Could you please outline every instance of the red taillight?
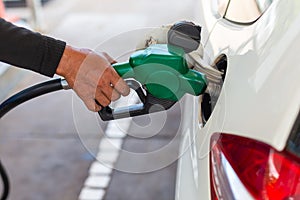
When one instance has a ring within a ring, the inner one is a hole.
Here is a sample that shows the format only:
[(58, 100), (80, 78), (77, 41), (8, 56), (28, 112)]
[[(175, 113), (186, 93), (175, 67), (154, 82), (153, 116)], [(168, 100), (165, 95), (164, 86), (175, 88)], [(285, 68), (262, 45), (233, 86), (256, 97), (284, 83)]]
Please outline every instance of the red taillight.
[(300, 199), (300, 164), (299, 159), (295, 157), (286, 151), (279, 152), (268, 145), (254, 140), (233, 135), (225, 134), (216, 134), (212, 137), (211, 146), (211, 161), (212, 199), (247, 199), (270, 200), (281, 200)]

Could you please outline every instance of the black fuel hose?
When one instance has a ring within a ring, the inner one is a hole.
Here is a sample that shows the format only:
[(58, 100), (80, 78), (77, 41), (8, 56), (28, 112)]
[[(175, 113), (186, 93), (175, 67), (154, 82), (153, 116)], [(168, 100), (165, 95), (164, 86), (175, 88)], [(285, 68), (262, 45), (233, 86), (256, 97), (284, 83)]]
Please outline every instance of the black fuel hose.
[[(55, 79), (38, 84), (28, 88), (16, 94), (9, 98), (0, 105), (0, 119), (11, 110), (17, 106), (27, 101), (42, 95), (60, 90), (64, 89), (68, 89), (67, 83), (65, 86), (64, 83), (65, 80), (60, 79)], [(9, 194), (10, 185), (9, 183), (9, 179), (5, 169), (0, 160), (0, 175), (3, 182), (3, 186), (1, 200), (6, 200)]]
[(56, 91), (63, 89), (63, 87), (61, 83), (62, 79), (54, 79), (49, 81), (48, 81), (35, 85), (24, 90), (14, 95), (5, 101), (0, 105), (0, 119), (8, 112), (17, 106), (27, 101), (42, 95)]
[(9, 178), (5, 169), (0, 160), (0, 173), (3, 184), (3, 189), (2, 193), (1, 200), (6, 200), (9, 194)]

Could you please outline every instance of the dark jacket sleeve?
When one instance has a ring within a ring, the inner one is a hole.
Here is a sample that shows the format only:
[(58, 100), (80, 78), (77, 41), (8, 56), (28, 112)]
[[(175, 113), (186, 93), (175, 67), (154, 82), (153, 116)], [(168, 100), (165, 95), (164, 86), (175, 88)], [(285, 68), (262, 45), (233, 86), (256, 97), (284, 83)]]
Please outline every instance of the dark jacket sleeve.
[(52, 77), (55, 73), (65, 48), (66, 43), (62, 41), (54, 39), (26, 29), (18, 27), (0, 18), (0, 61), (8, 63), (16, 66), (34, 71), (47, 76)]

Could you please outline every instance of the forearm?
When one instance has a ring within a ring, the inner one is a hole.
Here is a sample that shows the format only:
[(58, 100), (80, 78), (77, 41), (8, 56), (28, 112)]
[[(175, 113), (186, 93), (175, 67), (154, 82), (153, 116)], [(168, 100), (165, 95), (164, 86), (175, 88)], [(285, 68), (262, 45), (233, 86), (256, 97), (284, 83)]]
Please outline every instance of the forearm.
[(67, 81), (69, 85), (78, 95), (84, 102), (89, 109), (93, 111), (99, 111), (103, 106), (107, 106), (111, 101), (119, 98), (121, 94), (127, 96), (129, 92), (129, 88), (124, 81), (111, 66), (111, 63), (116, 62), (105, 53), (97, 53), (87, 49), (79, 49), (68, 46), (66, 48), (66, 43), (28, 30), (23, 28), (17, 27), (0, 18), (0, 61), (6, 62), (16, 66), (31, 70), (52, 77), (55, 73), (64, 77)]
[(16, 66), (34, 71), (50, 77), (54, 75), (56, 71), (58, 65), (63, 54), (65, 47), (66, 43), (28, 30), (23, 28), (18, 27), (0, 18), (0, 61), (2, 61)]

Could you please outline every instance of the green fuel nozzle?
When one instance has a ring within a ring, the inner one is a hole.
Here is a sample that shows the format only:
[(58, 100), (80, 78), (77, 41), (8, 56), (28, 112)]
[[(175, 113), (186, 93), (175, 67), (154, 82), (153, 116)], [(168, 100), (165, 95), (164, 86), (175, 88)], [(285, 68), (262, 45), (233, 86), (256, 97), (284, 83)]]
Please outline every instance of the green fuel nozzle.
[(105, 121), (122, 118), (136, 116), (167, 110), (170, 108), (187, 93), (192, 95), (199, 96), (206, 90), (207, 82), (205, 75), (197, 71), (188, 68), (187, 62), (184, 55), (199, 48), (201, 37), (201, 27), (191, 22), (182, 21), (174, 24), (168, 31), (168, 44), (158, 44), (152, 45), (145, 49), (134, 52), (130, 57), (128, 62), (114, 64), (113, 67), (117, 72), (138, 95), (142, 103), (126, 107), (112, 109), (109, 106), (102, 109), (99, 113), (100, 117)]
[(194, 70), (188, 68), (185, 58), (185, 53), (182, 48), (164, 44), (157, 44), (149, 47), (147, 49), (138, 51), (132, 54), (128, 62), (122, 63), (118, 63), (113, 65), (114, 68), (123, 79), (132, 78), (138, 81), (146, 88), (149, 93), (158, 98), (171, 100), (174, 101), (178, 101), (183, 95), (187, 93), (198, 96), (203, 93), (206, 87), (206, 79), (204, 75)]
[[(99, 111), (100, 117), (105, 121), (116, 119), (141, 115), (166, 110), (171, 107), (187, 93), (196, 96), (201, 95), (205, 90), (207, 86), (207, 81), (205, 75), (197, 71), (188, 68), (187, 62), (185, 58), (185, 53), (182, 48), (167, 44), (154, 44), (145, 49), (137, 51), (131, 55), (128, 62), (114, 64), (113, 67), (124, 80), (130, 78), (134, 80), (128, 80), (127, 83), (130, 87), (136, 91), (142, 103), (137, 105), (130, 106), (126, 108), (117, 109), (111, 109), (110, 107), (106, 107)], [(146, 91), (146, 95), (140, 86), (140, 83)]]

